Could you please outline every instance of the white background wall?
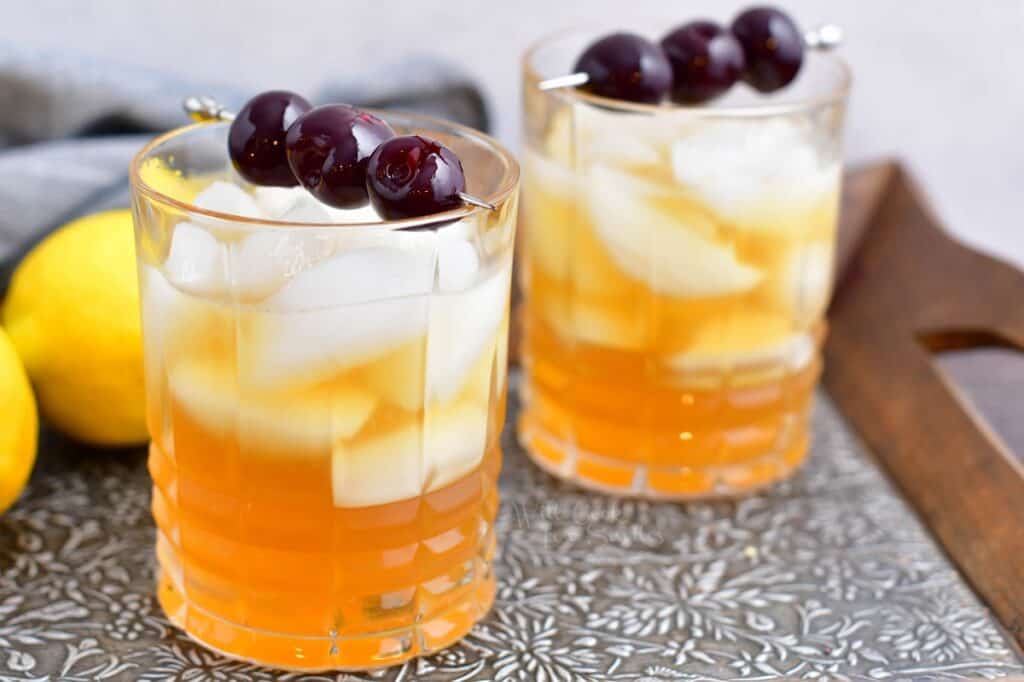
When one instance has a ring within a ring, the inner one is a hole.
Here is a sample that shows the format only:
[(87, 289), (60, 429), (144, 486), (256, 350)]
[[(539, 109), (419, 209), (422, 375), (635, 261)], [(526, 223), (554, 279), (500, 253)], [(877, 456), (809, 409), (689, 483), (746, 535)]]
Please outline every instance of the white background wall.
[[(312, 0), (33, 0), (29, 2), (2, 1), (0, 42), (54, 49), (65, 48), (168, 70), (183, 76), (200, 72), (205, 80), (233, 82), (255, 90), (274, 86), (312, 92), (326, 80), (351, 80), (370, 58), (392, 61), (407, 53), (433, 53), (462, 65), (488, 91), (497, 135), (515, 148), (519, 140), (518, 60), (525, 47), (541, 34), (585, 20), (621, 20), (627, 28), (629, 17), (667, 17), (671, 23), (705, 15), (725, 22), (746, 3), (736, 0), (582, 0), (406, 1)], [(853, 163), (892, 155), (905, 160), (924, 183), (946, 224), (965, 240), (1024, 265), (1024, 0), (784, 0), (784, 5), (805, 26), (827, 20), (842, 24), (848, 37), (843, 51), (855, 71), (855, 87), (848, 127), (847, 156)]]

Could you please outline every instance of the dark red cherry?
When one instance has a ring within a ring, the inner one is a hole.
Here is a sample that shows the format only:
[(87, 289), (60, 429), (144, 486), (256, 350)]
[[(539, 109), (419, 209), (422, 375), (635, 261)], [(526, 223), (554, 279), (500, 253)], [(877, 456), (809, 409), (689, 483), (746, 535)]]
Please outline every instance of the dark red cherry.
[(802, 64), (804, 49), (804, 41), (800, 30), (788, 15), (773, 7), (762, 6), (748, 9), (737, 16), (730, 29), (744, 49), (746, 64), (744, 80), (757, 90), (767, 93), (775, 91), (789, 84), (796, 76)]
[(297, 180), (320, 201), (338, 208), (356, 208), (367, 204), (366, 171), (369, 158), (380, 143), (394, 136), (394, 131), (385, 121), (348, 105), (336, 104), (316, 107), (297, 119), (287, 132), (285, 143), (288, 163)]
[(301, 115), (311, 109), (311, 104), (298, 94), (287, 91), (277, 90), (262, 93), (249, 100), (241, 109), (231, 124), (228, 136), (229, 155), (236, 170), (249, 182), (259, 185), (290, 187), (298, 184), (287, 162), (285, 152), (285, 137), (288, 127)]
[(458, 207), (462, 202), (458, 195), (465, 189), (464, 172), (460, 161), (454, 152), (433, 140), (416, 135), (393, 137), (379, 146), (370, 158), (367, 170), (366, 185), (372, 205), (383, 218), (391, 220), (434, 214)]
[(590, 45), (581, 55), (574, 68), (574, 72), (584, 72), (590, 77), (588, 81), (582, 88), (599, 96), (636, 102), (653, 104), (662, 101), (672, 85), (672, 70), (665, 55), (659, 46), (638, 35), (620, 32), (603, 37)]
[(682, 104), (696, 104), (708, 101), (724, 93), (742, 76), (745, 62), (743, 49), (738, 40), (722, 26), (710, 21), (699, 20), (682, 25), (666, 35), (661, 42), (661, 46), (672, 68), (673, 75), (672, 100)]

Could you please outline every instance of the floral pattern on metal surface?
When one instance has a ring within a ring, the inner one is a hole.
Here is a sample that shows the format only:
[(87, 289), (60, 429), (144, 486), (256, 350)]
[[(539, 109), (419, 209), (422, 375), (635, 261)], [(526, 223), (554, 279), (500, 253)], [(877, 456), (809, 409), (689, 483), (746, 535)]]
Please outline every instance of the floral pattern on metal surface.
[(1024, 675), (1021, 655), (872, 462), (824, 394), (819, 394), (814, 421), (813, 457), (793, 479), (745, 500), (680, 505), (603, 497), (558, 482), (531, 465), (506, 427), (497, 566), (499, 585), (494, 610), (459, 645), (397, 668), (358, 675), (281, 673), (226, 659), (197, 646), (165, 620), (154, 598), (154, 532), (149, 510), (149, 481), (143, 452), (93, 453), (50, 438), (26, 496), (0, 520), (0, 680), (138, 680), (339, 682), (343, 680), (699, 680), (967, 678)]

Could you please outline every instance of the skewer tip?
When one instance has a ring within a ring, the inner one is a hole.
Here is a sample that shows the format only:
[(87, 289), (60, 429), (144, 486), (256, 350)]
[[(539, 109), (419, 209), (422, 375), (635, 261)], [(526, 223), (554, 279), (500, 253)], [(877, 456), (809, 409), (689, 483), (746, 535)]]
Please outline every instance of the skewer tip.
[(492, 211), (496, 210), (496, 205), (478, 198), (466, 192), (459, 192), (458, 197), (466, 203), (469, 204)]
[(568, 87), (574, 87), (585, 84), (589, 81), (588, 73), (580, 72), (575, 73), (543, 80), (538, 83), (538, 88), (543, 91)]
[(218, 102), (214, 98), (207, 96), (188, 96), (183, 100), (182, 105), (184, 111), (191, 119), (197, 122), (224, 121), (229, 121), (234, 119), (234, 114), (228, 111)]
[(825, 23), (805, 32), (804, 37), (805, 44), (812, 49), (830, 50), (840, 46), (844, 37), (842, 28), (835, 24)]

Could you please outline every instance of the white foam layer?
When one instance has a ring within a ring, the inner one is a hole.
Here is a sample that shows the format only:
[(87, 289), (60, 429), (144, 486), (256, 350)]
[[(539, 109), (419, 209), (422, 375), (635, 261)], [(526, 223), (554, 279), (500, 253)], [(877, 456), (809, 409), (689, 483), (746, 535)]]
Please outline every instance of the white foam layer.
[(714, 227), (692, 215), (678, 214), (658, 210), (645, 195), (656, 190), (644, 190), (644, 183), (608, 166), (594, 164), (585, 179), (587, 209), (596, 234), (606, 246), (609, 255), (620, 268), (631, 277), (647, 284), (658, 293), (679, 297), (699, 297), (739, 293), (753, 288), (762, 277), (758, 270), (739, 261), (732, 247), (712, 240), (705, 235)]
[(839, 167), (836, 162), (820, 158), (809, 128), (781, 118), (748, 120), (705, 122), (674, 143), (671, 152), (673, 174), (677, 181), (693, 190), (720, 216), (740, 228), (755, 231), (799, 231), (807, 229), (807, 213), (838, 192)]

